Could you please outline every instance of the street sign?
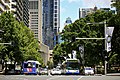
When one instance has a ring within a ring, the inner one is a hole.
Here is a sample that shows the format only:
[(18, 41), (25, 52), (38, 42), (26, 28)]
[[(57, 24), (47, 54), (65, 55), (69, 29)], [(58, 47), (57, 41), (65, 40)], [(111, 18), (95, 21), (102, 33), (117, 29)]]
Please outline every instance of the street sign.
[(106, 31), (105, 38), (107, 42), (106, 44), (107, 50), (107, 52), (111, 51), (111, 41), (114, 28), (115, 27), (106, 27)]
[(76, 51), (74, 50), (72, 50), (73, 59), (76, 59)]

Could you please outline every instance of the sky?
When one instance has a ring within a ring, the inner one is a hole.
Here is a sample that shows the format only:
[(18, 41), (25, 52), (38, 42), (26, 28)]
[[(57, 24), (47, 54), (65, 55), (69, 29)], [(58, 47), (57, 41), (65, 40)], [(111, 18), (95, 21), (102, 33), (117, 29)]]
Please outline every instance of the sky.
[(60, 0), (60, 30), (61, 32), (64, 27), (64, 25), (66, 18), (70, 17), (72, 21), (73, 22), (79, 18), (79, 8), (94, 8), (94, 6), (97, 6), (99, 8), (111, 8), (110, 3), (111, 5), (111, 0)]

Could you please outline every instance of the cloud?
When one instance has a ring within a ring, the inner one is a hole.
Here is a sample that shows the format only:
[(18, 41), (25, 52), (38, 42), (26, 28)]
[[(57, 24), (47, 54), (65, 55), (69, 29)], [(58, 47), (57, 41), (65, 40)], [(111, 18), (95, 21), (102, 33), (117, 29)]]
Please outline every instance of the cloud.
[(69, 3), (75, 2), (79, 2), (81, 0), (68, 0)]
[(102, 7), (110, 7), (111, 0), (82, 0), (83, 2), (83, 6), (86, 7), (92, 7), (96, 6), (101, 8)]
[(60, 2), (66, 1), (64, 0), (60, 0)]
[(60, 13), (62, 13), (66, 12), (66, 8), (65, 8), (61, 6), (60, 9)]

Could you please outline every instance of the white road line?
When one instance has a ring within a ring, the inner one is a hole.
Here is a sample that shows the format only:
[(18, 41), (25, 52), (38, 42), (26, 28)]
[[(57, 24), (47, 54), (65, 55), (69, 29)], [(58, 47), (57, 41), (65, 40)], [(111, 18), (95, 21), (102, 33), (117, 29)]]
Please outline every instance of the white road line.
[(81, 77), (76, 80), (79, 80), (83, 78), (83, 77), (82, 75)]
[(60, 77), (61, 76), (57, 77), (53, 77), (46, 80), (49, 80), (56, 79)]

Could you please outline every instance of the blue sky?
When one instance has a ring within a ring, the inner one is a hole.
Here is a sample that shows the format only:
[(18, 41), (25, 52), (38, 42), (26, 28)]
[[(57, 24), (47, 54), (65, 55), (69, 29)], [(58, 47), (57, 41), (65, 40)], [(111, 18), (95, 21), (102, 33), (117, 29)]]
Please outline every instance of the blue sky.
[(93, 8), (95, 5), (99, 8), (108, 8), (109, 7), (110, 9), (110, 3), (111, 5), (110, 1), (112, 0), (60, 0), (60, 32), (64, 27), (64, 23), (67, 17), (70, 17), (72, 19), (72, 23), (73, 22), (79, 18), (79, 8)]

